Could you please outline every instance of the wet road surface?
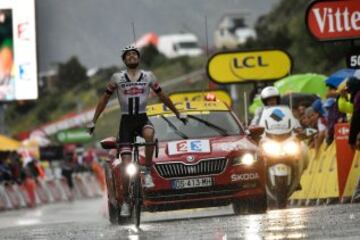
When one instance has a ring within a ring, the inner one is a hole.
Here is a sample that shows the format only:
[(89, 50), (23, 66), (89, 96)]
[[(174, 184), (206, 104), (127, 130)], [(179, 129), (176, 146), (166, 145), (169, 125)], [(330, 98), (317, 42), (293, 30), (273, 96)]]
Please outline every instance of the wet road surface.
[(292, 208), (284, 210), (271, 210), (266, 214), (238, 216), (233, 215), (231, 207), (188, 210), (153, 213), (143, 213), (142, 218), (142, 224), (139, 230), (130, 224), (122, 226), (113, 226), (109, 224), (106, 218), (105, 203), (103, 199), (95, 199), (47, 205), (30, 210), (21, 210), (0, 212), (0, 239), (48, 239), (55, 240), (60, 239), (127, 239), (131, 240), (150, 239), (217, 239), (221, 240), (234, 239), (247, 239), (251, 240), (264, 239), (360, 239), (360, 204), (351, 204), (301, 208)]

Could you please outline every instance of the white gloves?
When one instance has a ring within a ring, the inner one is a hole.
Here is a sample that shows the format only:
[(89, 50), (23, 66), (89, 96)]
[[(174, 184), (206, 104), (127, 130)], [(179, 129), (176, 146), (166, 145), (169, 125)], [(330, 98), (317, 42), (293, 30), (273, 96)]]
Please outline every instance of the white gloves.
[(86, 127), (87, 127), (89, 134), (92, 135), (95, 129), (95, 123), (93, 122), (89, 122), (91, 123), (88, 123)]

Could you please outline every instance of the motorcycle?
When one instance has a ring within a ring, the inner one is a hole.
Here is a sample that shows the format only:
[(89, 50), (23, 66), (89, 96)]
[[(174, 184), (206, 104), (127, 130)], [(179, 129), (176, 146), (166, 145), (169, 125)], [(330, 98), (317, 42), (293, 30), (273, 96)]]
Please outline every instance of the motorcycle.
[(288, 199), (294, 191), (301, 189), (300, 180), (302, 173), (306, 169), (308, 162), (308, 149), (306, 144), (298, 138), (294, 131), (299, 125), (297, 121), (294, 117), (288, 106), (277, 106), (275, 107), (265, 107), (262, 113), (260, 120), (259, 125), (264, 128), (264, 133), (259, 142), (260, 150), (260, 154), (266, 165), (266, 174), (267, 176), (266, 189), (269, 200), (274, 202), (278, 208), (286, 208)]

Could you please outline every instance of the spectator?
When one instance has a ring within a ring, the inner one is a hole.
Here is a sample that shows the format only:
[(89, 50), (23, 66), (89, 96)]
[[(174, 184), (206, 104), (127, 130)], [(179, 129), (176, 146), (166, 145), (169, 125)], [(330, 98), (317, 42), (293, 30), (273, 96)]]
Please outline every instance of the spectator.
[(293, 107), (292, 111), (294, 116), (299, 122), (302, 128), (306, 127), (308, 121), (305, 113), (306, 108), (307, 108), (312, 104), (305, 101), (303, 101), (293, 106)]
[(346, 120), (346, 114), (344, 113), (339, 112), (339, 111), (336, 98), (330, 97), (325, 102), (323, 106), (326, 110), (327, 112), (326, 116), (327, 128), (326, 142), (328, 146), (329, 145), (333, 142), (334, 138), (335, 128), (335, 124), (339, 122), (345, 122)]
[(22, 164), (21, 161), (20, 157), (18, 153), (14, 151), (15, 152), (11, 152), (9, 158), (10, 159), (9, 168), (10, 168), (13, 179), (15, 182), (20, 183), (21, 181)]
[(300, 118), (300, 124), (303, 129), (308, 128), (306, 127), (310, 127), (310, 120), (309, 115), (312, 115), (308, 113), (308, 109), (312, 111), (312, 109), (313, 108), (309, 107), (305, 109), (304, 113)]
[(345, 80), (338, 86), (337, 91), (339, 95), (338, 100), (338, 107), (339, 111), (343, 113), (348, 114), (348, 119), (350, 119), (353, 111), (353, 105), (350, 101), (350, 97), (351, 97), (347, 90), (347, 86), (346, 88), (347, 82), (349, 80)]
[[(357, 138), (360, 133), (360, 79), (359, 79), (355, 77), (351, 77), (347, 82), (347, 90), (350, 94), (350, 100), (353, 105), (353, 112), (351, 120), (350, 127), (349, 143), (355, 150), (357, 147)], [(358, 150), (360, 150), (359, 147)]]
[(24, 161), (25, 167), (24, 165), (25, 175), (28, 177), (35, 179), (40, 176), (40, 174), (35, 162), (35, 159), (31, 157), (29, 157)]
[(337, 90), (337, 87), (333, 86), (334, 85), (327, 84), (328, 90), (326, 94), (326, 98), (336, 98), (338, 95), (339, 94)]
[(7, 181), (11, 181), (12, 179), (11, 171), (10, 170), (5, 162), (5, 160), (3, 159), (1, 160), (0, 161), (0, 182)]
[(356, 149), (359, 150), (360, 150), (360, 133), (358, 133), (356, 140)]
[(312, 127), (316, 128), (318, 132), (315, 137), (314, 140), (314, 146), (316, 154), (316, 156), (318, 156), (320, 149), (321, 146), (326, 136), (327, 132), (327, 125), (325, 116), (325, 112), (323, 108), (321, 100), (320, 99), (315, 101), (314, 101), (310, 109), (307, 110), (307, 114), (309, 119), (309, 123), (310, 127)]
[[(312, 117), (314, 113), (314, 111), (312, 107), (310, 106), (306, 108), (303, 116), (302, 117), (301, 116), (300, 123), (303, 129), (310, 128), (317, 129), (317, 122), (315, 121), (310, 121), (313, 119)], [(313, 148), (314, 146), (314, 138), (308, 138), (308, 145)]]
[(299, 120), (301, 119), (305, 112), (306, 106), (302, 105), (299, 104), (299, 105), (293, 107), (292, 112), (295, 118)]
[(64, 161), (61, 164), (61, 173), (63, 177), (67, 180), (67, 183), (71, 191), (72, 192), (73, 192), (74, 186), (72, 175), (75, 169), (75, 165), (76, 165), (74, 161), (73, 156), (72, 154), (66, 154), (65, 157)]

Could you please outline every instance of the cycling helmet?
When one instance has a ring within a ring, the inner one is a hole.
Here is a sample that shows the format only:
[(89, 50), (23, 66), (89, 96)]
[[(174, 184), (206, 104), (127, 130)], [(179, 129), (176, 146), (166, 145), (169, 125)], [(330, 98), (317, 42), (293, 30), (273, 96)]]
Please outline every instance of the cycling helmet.
[(264, 105), (266, 105), (266, 100), (273, 97), (277, 98), (279, 104), (280, 102), (280, 94), (276, 87), (270, 86), (266, 87), (261, 91), (260, 97)]
[(127, 52), (131, 51), (135, 51), (138, 55), (140, 58), (140, 51), (135, 46), (131, 45), (130, 46), (126, 46), (126, 47), (122, 49), (122, 54), (121, 56), (124, 61), (125, 57), (125, 56)]

